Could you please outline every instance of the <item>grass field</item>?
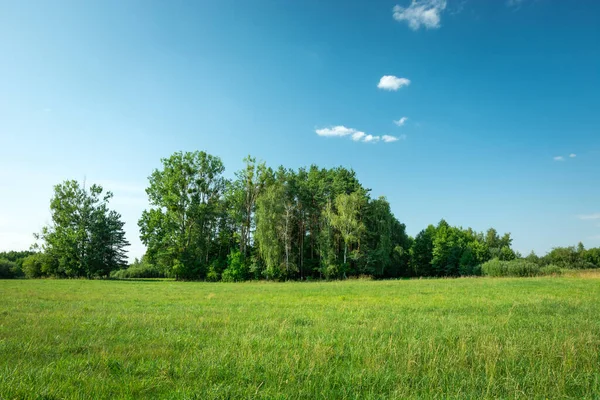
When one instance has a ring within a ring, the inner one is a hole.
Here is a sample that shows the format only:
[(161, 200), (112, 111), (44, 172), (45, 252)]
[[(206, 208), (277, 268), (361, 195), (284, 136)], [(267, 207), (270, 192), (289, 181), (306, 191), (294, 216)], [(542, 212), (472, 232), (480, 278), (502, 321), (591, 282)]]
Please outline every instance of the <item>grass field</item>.
[(0, 281), (0, 399), (25, 398), (269, 398), (366, 398), (600, 398), (600, 281), (598, 274), (557, 278), (501, 279), (480, 278), (395, 281), (355, 281), (312, 283), (193, 283), (138, 281), (35, 280)]

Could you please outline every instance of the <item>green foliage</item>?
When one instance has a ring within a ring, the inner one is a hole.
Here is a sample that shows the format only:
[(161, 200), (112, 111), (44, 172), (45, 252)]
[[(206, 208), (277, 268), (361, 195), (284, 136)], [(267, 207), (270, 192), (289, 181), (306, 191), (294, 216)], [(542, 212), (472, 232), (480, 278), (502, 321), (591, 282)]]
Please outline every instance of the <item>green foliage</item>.
[(15, 278), (18, 272), (17, 269), (17, 264), (14, 262), (10, 261), (7, 259), (0, 258), (0, 279), (10, 279)]
[(242, 281), (248, 279), (248, 269), (245, 263), (242, 253), (237, 249), (231, 251), (227, 258), (227, 268), (223, 271), (222, 276), (222, 281), (227, 282), (237, 282)]
[(503, 261), (496, 258), (483, 264), (481, 267), (483, 275), (494, 277), (530, 277), (540, 275), (541, 273), (540, 267), (536, 264), (520, 259), (508, 261)]
[(540, 268), (540, 274), (543, 275), (562, 275), (563, 271), (564, 270), (559, 267), (555, 265), (551, 264)]
[(0, 252), (0, 279), (6, 279), (21, 278), (25, 276), (22, 266), (25, 259), (30, 255), (35, 254), (34, 252), (30, 251), (10, 251), (6, 252)]
[(142, 260), (135, 259), (134, 261), (128, 268), (115, 271), (112, 272), (110, 276), (114, 279), (125, 279), (158, 278), (164, 278), (168, 277), (167, 273), (159, 267), (150, 263), (143, 256)]
[(361, 236), (365, 230), (365, 226), (360, 218), (363, 208), (367, 202), (364, 194), (357, 192), (353, 192), (349, 194), (341, 193), (335, 197), (334, 206), (329, 208), (327, 215), (332, 227), (338, 231), (343, 240), (344, 244), (343, 263), (347, 263), (347, 255), (349, 246), (359, 241)]
[[(532, 253), (524, 259), (512, 247), (511, 233), (499, 234), (493, 227), (482, 233), (452, 225), (443, 220), (420, 231), (414, 239), (406, 234), (406, 226), (395, 217), (385, 197), (371, 198), (368, 189), (360, 184), (354, 171), (341, 167), (328, 169), (315, 166), (293, 170), (281, 166), (274, 170), (250, 156), (244, 159), (245, 166), (230, 181), (223, 177), (225, 169), (219, 158), (200, 151), (175, 153), (161, 161), (162, 167), (152, 172), (146, 192), (151, 206), (139, 219), (140, 237), (147, 248), (144, 265), (132, 265), (124, 272), (114, 272), (113, 276), (162, 275), (184, 280), (233, 281), (252, 279), (285, 280), (336, 279), (367, 275), (377, 278), (465, 276), (476, 276), (482, 273), (481, 265), (492, 259), (521, 266), (519, 259), (541, 267), (551, 264), (564, 268), (588, 269), (600, 267), (600, 249), (585, 249), (581, 243), (578, 247), (556, 248), (541, 258)], [(95, 185), (87, 189), (73, 180), (56, 186), (51, 205), (53, 222), (38, 236), (44, 257), (32, 259), (27, 268), (28, 277), (106, 277), (114, 270), (125, 270), (125, 238), (120, 215), (107, 207), (112, 194)], [(0, 257), (17, 264), (4, 275), (23, 276), (23, 255), (6, 253)]]
[(111, 192), (103, 193), (103, 187), (94, 184), (88, 189), (79, 185), (77, 181), (71, 180), (55, 186), (50, 208), (52, 217), (52, 223), (44, 227), (37, 237), (41, 242), (41, 249), (47, 259), (44, 264), (43, 275), (62, 277), (108, 277), (111, 271), (119, 269), (126, 265), (125, 247), (130, 244), (126, 241), (120, 214), (108, 208), (108, 203), (112, 196)]
[(178, 152), (167, 158), (161, 160), (163, 165), (162, 170), (155, 170), (149, 178), (149, 186), (146, 190), (152, 209), (143, 212), (139, 224), (142, 242), (148, 247), (148, 256), (152, 262), (162, 266), (179, 279), (203, 279), (206, 275), (213, 246), (218, 243), (217, 229), (225, 211), (222, 206), (222, 196), (226, 183), (222, 175), (224, 168), (220, 159), (204, 152)]
[(416, 237), (410, 249), (410, 262), (411, 268), (415, 276), (433, 276), (432, 264), (434, 243), (433, 242), (436, 233), (436, 229), (433, 225), (429, 225), (426, 229), (422, 230)]
[(24, 258), (22, 268), (24, 273), (27, 278), (39, 278), (48, 275), (48, 272), (52, 270), (51, 261), (48, 256), (42, 253), (36, 253)]

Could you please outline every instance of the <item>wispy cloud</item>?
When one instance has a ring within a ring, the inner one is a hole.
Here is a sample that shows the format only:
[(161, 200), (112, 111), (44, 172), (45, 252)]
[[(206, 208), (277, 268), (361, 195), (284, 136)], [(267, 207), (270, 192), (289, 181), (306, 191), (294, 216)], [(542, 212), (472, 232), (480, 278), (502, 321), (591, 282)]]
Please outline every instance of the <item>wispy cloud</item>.
[(397, 5), (393, 8), (393, 17), (396, 21), (403, 22), (407, 22), (409, 27), (414, 30), (418, 30), (422, 26), (428, 29), (436, 29), (440, 27), (441, 15), (442, 11), (446, 8), (446, 0), (412, 0), (410, 6), (404, 7)]
[(398, 120), (394, 120), (393, 122), (398, 126), (400, 127), (404, 125), (408, 119), (407, 117), (403, 117)]
[(588, 214), (578, 215), (577, 218), (581, 220), (595, 220), (600, 219), (600, 213), (591, 213), (593, 214)]
[(400, 140), (405, 140), (407, 137), (407, 135), (403, 134), (398, 137), (389, 135), (384, 135), (382, 136), (382, 140), (387, 143), (394, 142)]
[(356, 130), (342, 126), (334, 126), (334, 127), (318, 129), (317, 128), (316, 132), (319, 136), (332, 137), (341, 137), (346, 136), (352, 134), (356, 132)]
[(401, 78), (391, 75), (386, 75), (381, 78), (377, 86), (379, 88), (384, 90), (395, 91), (405, 86), (410, 85), (411, 81), (406, 78)]
[[(565, 161), (566, 159), (566, 157), (562, 156), (556, 156), (552, 158), (554, 159), (552, 160), (557, 161)], [(574, 153), (572, 153), (568, 155), (568, 158), (573, 159), (577, 157), (578, 156)]]
[(330, 137), (342, 137), (349, 136), (352, 140), (357, 142), (374, 143), (381, 141), (388, 143), (396, 141), (400, 139), (405, 139), (407, 135), (401, 135), (400, 138), (388, 135), (379, 136), (379, 135), (366, 134), (365, 132), (343, 126), (334, 126), (332, 127), (317, 129), (315, 131), (319, 136)]

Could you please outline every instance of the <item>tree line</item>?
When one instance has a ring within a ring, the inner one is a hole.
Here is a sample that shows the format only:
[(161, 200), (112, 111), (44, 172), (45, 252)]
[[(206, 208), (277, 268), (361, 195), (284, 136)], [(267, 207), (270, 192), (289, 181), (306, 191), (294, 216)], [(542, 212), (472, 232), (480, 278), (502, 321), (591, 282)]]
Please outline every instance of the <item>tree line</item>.
[[(238, 281), (253, 279), (286, 280), (337, 279), (365, 275), (377, 278), (464, 276), (479, 275), (487, 271), (514, 270), (510, 265), (523, 261), (539, 267), (574, 268), (600, 268), (600, 248), (585, 249), (581, 244), (577, 247), (555, 248), (542, 258), (533, 254), (523, 257), (512, 249), (512, 239), (509, 233), (501, 235), (493, 228), (483, 232), (451, 226), (444, 220), (421, 231), (413, 238), (407, 235), (405, 225), (396, 219), (385, 197), (372, 198), (369, 190), (359, 182), (354, 171), (341, 167), (329, 169), (312, 166), (295, 170), (281, 167), (274, 169), (251, 157), (244, 158), (245, 166), (230, 179), (224, 177), (225, 168), (220, 158), (203, 152), (177, 152), (161, 161), (163, 166), (151, 173), (146, 191), (151, 207), (143, 212), (139, 220), (140, 236), (147, 249), (146, 254), (128, 267), (126, 260), (126, 239), (120, 215), (108, 207), (112, 194), (96, 184), (88, 188), (75, 181), (67, 181), (55, 186), (50, 205), (52, 222), (36, 235), (35, 253), (23, 254), (19, 261), (0, 258), (0, 274), (33, 277), (172, 277), (183, 280)], [(501, 264), (490, 264), (491, 259)]]

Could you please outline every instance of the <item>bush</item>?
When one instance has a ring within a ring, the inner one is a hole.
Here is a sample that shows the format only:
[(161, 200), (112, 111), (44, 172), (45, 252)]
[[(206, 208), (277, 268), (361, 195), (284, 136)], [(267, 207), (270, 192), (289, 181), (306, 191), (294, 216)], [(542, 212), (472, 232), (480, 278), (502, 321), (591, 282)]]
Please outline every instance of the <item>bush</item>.
[(232, 250), (227, 258), (227, 262), (228, 266), (222, 273), (221, 280), (225, 282), (233, 282), (242, 281), (246, 279), (248, 274), (248, 269), (244, 261), (241, 253), (237, 250)]
[(18, 269), (16, 263), (8, 260), (6, 259), (0, 259), (0, 279), (11, 279), (17, 277), (18, 273)]
[(462, 276), (480, 276), (482, 273), (481, 269), (481, 265), (474, 265), (476, 266), (470, 265), (460, 265), (459, 268), (459, 275)]
[(37, 278), (41, 277), (45, 275), (44, 271), (48, 269), (44, 267), (47, 260), (45, 255), (41, 253), (37, 253), (29, 256), (24, 259), (22, 268), (24, 273), (27, 278)]
[(217, 259), (211, 263), (211, 264), (208, 271), (206, 276), (206, 280), (210, 282), (216, 282), (220, 280), (220, 276), (221, 274), (219, 272), (220, 270)]
[(536, 276), (541, 274), (540, 268), (537, 264), (521, 259), (517, 259), (509, 261), (501, 261), (496, 258), (484, 263), (481, 267), (483, 275), (494, 277), (529, 277)]
[(555, 265), (551, 264), (540, 268), (540, 271), (541, 275), (561, 275), (563, 271), (562, 270), (561, 268)]
[(158, 267), (152, 264), (147, 263), (136, 260), (135, 262), (126, 269), (116, 270), (118, 271), (112, 271), (110, 277), (116, 279), (129, 279), (152, 278), (163, 278), (167, 277), (164, 271)]

